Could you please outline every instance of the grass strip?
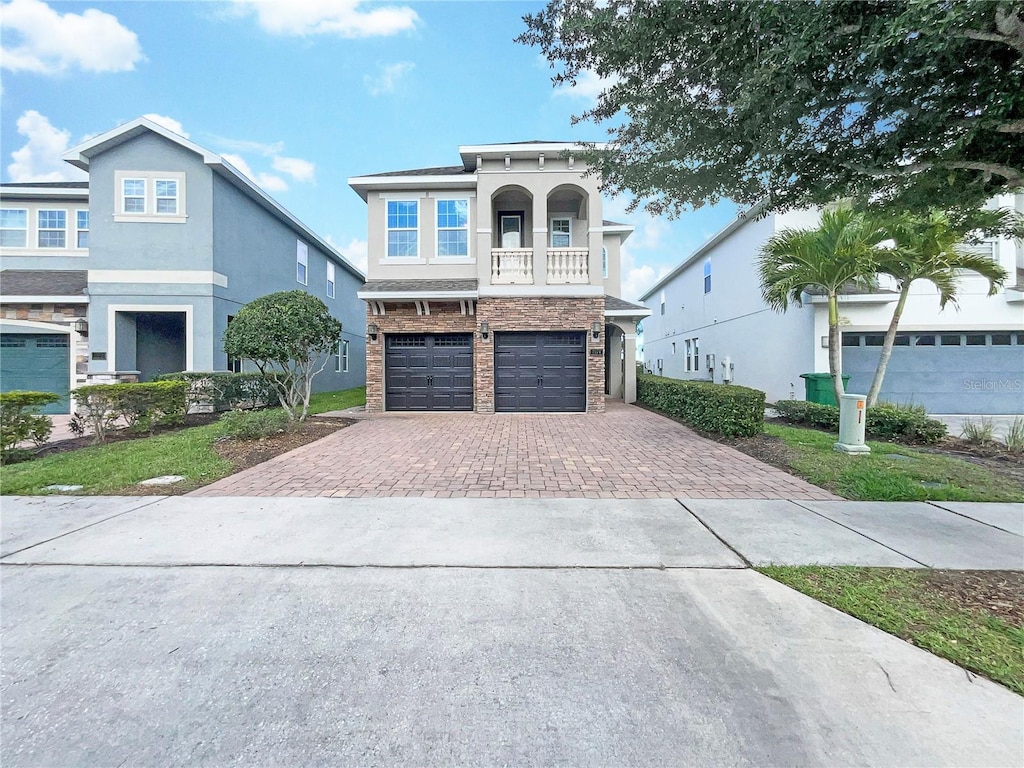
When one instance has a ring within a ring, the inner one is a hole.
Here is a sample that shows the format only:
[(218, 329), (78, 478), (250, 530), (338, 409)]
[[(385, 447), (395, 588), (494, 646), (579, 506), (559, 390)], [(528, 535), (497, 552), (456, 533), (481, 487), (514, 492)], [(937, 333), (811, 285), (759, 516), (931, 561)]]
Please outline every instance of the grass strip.
[(923, 571), (856, 567), (788, 566), (766, 566), (756, 570), (801, 592), (967, 669), (1004, 685), (1018, 694), (1024, 695), (1024, 627), (1016, 626), (984, 610), (967, 610), (930, 588)]
[(767, 434), (781, 439), (794, 454), (790, 462), (792, 472), (814, 484), (849, 499), (871, 501), (913, 501), (918, 500), (951, 501), (1024, 502), (1024, 487), (981, 466), (955, 458), (914, 450), (898, 444), (867, 442), (873, 453), (866, 455), (850, 455), (833, 450), (837, 437), (819, 430), (766, 423), (765, 430)]

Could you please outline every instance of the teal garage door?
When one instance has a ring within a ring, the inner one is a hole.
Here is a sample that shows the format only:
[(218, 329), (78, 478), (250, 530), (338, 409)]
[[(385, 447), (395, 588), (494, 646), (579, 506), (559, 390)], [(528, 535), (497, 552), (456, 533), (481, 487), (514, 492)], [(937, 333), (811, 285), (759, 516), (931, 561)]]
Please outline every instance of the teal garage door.
[(61, 400), (42, 409), (43, 413), (56, 414), (69, 413), (69, 336), (64, 334), (0, 334), (0, 389), (4, 391), (23, 390), (53, 392), (61, 395)]

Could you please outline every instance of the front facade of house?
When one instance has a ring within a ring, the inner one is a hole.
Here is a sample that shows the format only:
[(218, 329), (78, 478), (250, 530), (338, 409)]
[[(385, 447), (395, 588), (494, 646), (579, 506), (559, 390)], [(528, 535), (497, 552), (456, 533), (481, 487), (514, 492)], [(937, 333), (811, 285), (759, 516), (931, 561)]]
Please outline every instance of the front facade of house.
[(573, 157), (573, 144), (532, 142), (460, 147), (461, 165), (355, 177), (348, 182), (368, 205), (368, 282), (357, 295), (367, 303), (367, 410), (471, 410), (483, 413), (529, 411), (564, 412), (604, 410), (605, 396), (635, 401), (635, 324), (647, 311), (620, 299), (619, 250), (633, 228), (603, 220), (599, 185)]
[[(815, 228), (821, 221), (816, 209), (764, 215), (757, 207), (728, 225), (640, 298), (653, 313), (643, 324), (643, 360), (647, 370), (673, 378), (729, 381), (766, 391), (769, 401), (805, 398), (801, 373), (828, 372), (828, 321), (825, 297), (806, 295), (803, 306), (791, 306), (784, 315), (767, 308), (761, 297), (756, 261), (760, 249), (771, 236), (786, 228)], [(931, 283), (920, 281), (913, 284), (880, 396), (883, 401), (921, 404), (934, 414), (1024, 414), (1024, 249), (1013, 240), (996, 238), (977, 247), (1006, 268), (1011, 277), (995, 296), (987, 296), (988, 281), (969, 273), (960, 277), (958, 308), (951, 305), (940, 311), (937, 291)], [(881, 344), (897, 299), (896, 284), (883, 276), (876, 291), (840, 297), (843, 373), (849, 375), (848, 392), (867, 393), (878, 362)], [(991, 204), (1024, 211), (1024, 195), (1000, 197)]]
[(228, 361), (220, 341), (227, 324), (241, 306), (267, 293), (299, 288), (320, 297), (345, 327), (336, 354), (315, 382), (318, 389), (339, 389), (361, 385), (364, 379), (364, 313), (354, 294), (363, 282), (363, 273), (220, 157), (142, 117), (71, 150), (64, 159), (89, 173), (88, 182), (6, 184), (0, 187), (2, 230), (0, 237), (0, 321), (3, 389), (55, 390), (66, 397), (55, 412), (68, 411), (67, 391), (88, 381), (151, 379), (166, 372), (240, 369), (241, 361)]

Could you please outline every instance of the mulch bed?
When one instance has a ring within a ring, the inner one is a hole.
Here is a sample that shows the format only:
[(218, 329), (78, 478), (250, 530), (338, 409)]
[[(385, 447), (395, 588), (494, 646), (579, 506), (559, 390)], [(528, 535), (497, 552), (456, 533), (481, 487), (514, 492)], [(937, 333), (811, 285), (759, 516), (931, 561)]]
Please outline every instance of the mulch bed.
[(235, 467), (234, 472), (239, 472), (257, 465), (277, 456), (327, 436), (356, 422), (352, 419), (328, 417), (310, 417), (294, 431), (280, 433), (256, 440), (242, 440), (231, 438), (223, 438), (214, 444), (214, 450), (222, 457), (232, 462)]
[(1014, 571), (980, 571), (930, 570), (921, 572), (921, 577), (931, 590), (954, 603), (965, 611), (985, 611), (1015, 626), (1024, 626), (1024, 572)]

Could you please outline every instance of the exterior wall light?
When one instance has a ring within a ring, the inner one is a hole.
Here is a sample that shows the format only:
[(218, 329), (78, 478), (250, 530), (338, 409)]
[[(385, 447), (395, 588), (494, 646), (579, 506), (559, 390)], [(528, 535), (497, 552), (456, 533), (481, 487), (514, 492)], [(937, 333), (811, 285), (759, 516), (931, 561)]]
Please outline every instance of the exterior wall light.
[(489, 324), (486, 320), (480, 323), (480, 335), (483, 340), (488, 340), (490, 332)]
[(376, 323), (371, 322), (367, 325), (366, 332), (367, 330), (367, 335), (370, 339), (372, 341), (376, 342), (379, 334), (379, 329)]
[(594, 340), (597, 340), (600, 336), (602, 326), (599, 321), (593, 321), (591, 329), (592, 335)]
[(72, 328), (76, 333), (81, 334), (87, 334), (89, 326), (87, 320), (83, 318), (77, 318), (72, 324)]

